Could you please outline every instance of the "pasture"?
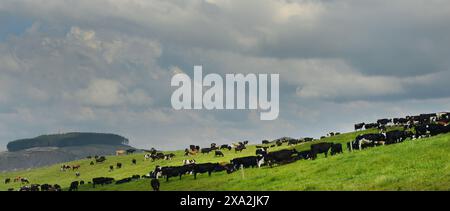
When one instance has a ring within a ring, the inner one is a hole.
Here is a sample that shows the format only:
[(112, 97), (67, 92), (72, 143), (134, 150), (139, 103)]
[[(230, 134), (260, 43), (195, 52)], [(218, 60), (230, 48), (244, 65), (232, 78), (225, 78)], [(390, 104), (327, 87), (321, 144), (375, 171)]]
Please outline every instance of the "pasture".
[[(321, 155), (315, 160), (303, 160), (271, 168), (266, 166), (261, 168), (247, 169), (229, 174), (225, 172), (214, 172), (210, 178), (207, 174), (199, 175), (196, 181), (192, 175), (184, 175), (181, 180), (177, 178), (170, 178), (169, 183), (160, 178), (161, 190), (255, 190), (382, 190), (450, 190), (450, 133), (433, 137), (416, 140), (408, 140), (402, 143), (371, 148), (360, 151), (348, 152), (346, 146), (343, 154), (325, 157)], [(144, 154), (135, 154), (123, 156), (108, 156), (106, 162), (101, 164), (89, 165), (91, 160), (87, 159), (66, 163), (70, 165), (82, 165), (78, 171), (81, 175), (77, 178), (72, 170), (61, 172), (59, 165), (24, 171), (1, 173), (0, 178), (2, 179), (20, 176), (28, 178), (31, 183), (44, 184), (59, 184), (66, 190), (72, 181), (79, 180), (90, 181), (95, 177), (112, 177), (118, 180), (136, 174), (143, 175), (154, 169), (156, 165), (165, 166), (180, 166), (185, 158), (195, 159), (197, 163), (216, 162), (227, 162), (233, 158), (254, 155), (256, 148), (253, 144), (239, 154), (233, 151), (223, 150), (225, 157), (215, 157), (213, 151), (209, 154), (185, 157), (183, 151), (173, 151), (176, 156), (173, 160), (144, 161)], [(118, 185), (113, 184), (92, 188), (90, 184), (81, 185), (79, 189), (84, 191), (101, 190), (109, 191), (126, 190), (147, 191), (151, 190), (149, 178)], [(311, 143), (326, 142), (345, 143), (355, 138), (359, 134), (372, 132), (376, 130), (361, 131), (343, 134), (312, 142), (291, 146), (285, 145), (268, 149), (272, 151), (294, 147), (298, 150), (304, 150), (309, 148)], [(10, 188), (19, 188), (23, 184), (17, 183), (6, 184), (1, 183), (0, 190), (6, 190)], [(122, 163), (124, 167), (109, 172), (109, 166), (118, 162)], [(133, 158), (137, 160), (137, 165), (130, 164)]]

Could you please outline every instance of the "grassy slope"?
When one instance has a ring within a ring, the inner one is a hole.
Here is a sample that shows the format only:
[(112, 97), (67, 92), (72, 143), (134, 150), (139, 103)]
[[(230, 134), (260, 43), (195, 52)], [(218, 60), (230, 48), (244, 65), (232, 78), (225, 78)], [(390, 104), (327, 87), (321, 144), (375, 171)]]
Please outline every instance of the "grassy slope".
[[(184, 176), (180, 182), (177, 178), (172, 178), (169, 182), (161, 181), (161, 190), (450, 190), (450, 134), (414, 141), (409, 141), (399, 144), (374, 148), (327, 158), (321, 157), (314, 161), (301, 161), (272, 168), (264, 167), (260, 169), (244, 169), (245, 178), (240, 171), (232, 174), (220, 173), (215, 173), (210, 177), (201, 174), (196, 181), (189, 175)], [(93, 166), (89, 166), (89, 160), (83, 160), (71, 163), (82, 164), (80, 180), (88, 181), (95, 176), (109, 176), (119, 179), (136, 174), (146, 174), (157, 165), (181, 165), (183, 151), (176, 151), (177, 158), (171, 161), (144, 162), (142, 154), (119, 157), (108, 157), (108, 163)], [(67, 187), (71, 181), (76, 180), (73, 172), (59, 172), (59, 165), (27, 171), (0, 174), (0, 179), (19, 175), (27, 177), (34, 183), (57, 183), (63, 186)], [(255, 146), (251, 146), (242, 153), (225, 152), (225, 158), (214, 158), (213, 154), (195, 156), (196, 162), (218, 162), (227, 161), (236, 156), (254, 155)], [(149, 180), (141, 180), (121, 185), (109, 185), (97, 188), (95, 190), (150, 190)], [(344, 134), (322, 140), (344, 143), (352, 139), (361, 132)], [(117, 162), (124, 163), (124, 168), (113, 172), (108, 172), (108, 166)], [(0, 190), (5, 190), (10, 187), (17, 187), (21, 184), (8, 185), (0, 184)], [(298, 150), (308, 149), (310, 143), (296, 146)], [(138, 165), (134, 166), (130, 165), (132, 157), (138, 159)], [(84, 185), (79, 190), (93, 190), (89, 185)], [(283, 146), (276, 149), (287, 148)]]

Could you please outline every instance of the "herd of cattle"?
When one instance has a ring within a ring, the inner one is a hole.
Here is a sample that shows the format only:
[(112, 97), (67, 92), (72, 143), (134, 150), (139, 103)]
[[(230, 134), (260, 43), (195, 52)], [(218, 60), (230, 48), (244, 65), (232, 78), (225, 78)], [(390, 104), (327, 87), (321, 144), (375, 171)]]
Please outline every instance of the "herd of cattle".
[[(256, 145), (255, 155), (235, 158), (228, 162), (216, 163), (196, 163), (195, 159), (185, 159), (180, 166), (156, 166), (155, 169), (146, 175), (136, 175), (118, 180), (108, 177), (102, 177), (94, 178), (87, 183), (92, 185), (94, 188), (98, 185), (114, 184), (122, 184), (137, 180), (144, 178), (150, 179), (152, 188), (157, 191), (160, 187), (159, 178), (163, 178), (167, 181), (172, 177), (177, 177), (181, 180), (184, 175), (193, 175), (195, 180), (198, 174), (203, 174), (207, 173), (210, 177), (213, 172), (220, 172), (224, 171), (230, 174), (245, 168), (259, 168), (265, 165), (271, 167), (301, 160), (312, 160), (316, 159), (318, 154), (324, 154), (326, 158), (329, 152), (332, 156), (343, 152), (343, 146), (339, 143), (324, 142), (311, 144), (309, 150), (298, 151), (294, 148), (283, 149), (269, 152), (269, 148), (283, 145), (285, 143), (289, 146), (313, 141), (313, 138), (296, 139), (284, 137), (273, 141), (263, 140), (261, 145)], [(450, 113), (446, 112), (440, 113), (428, 114), (423, 114), (416, 116), (408, 116), (404, 118), (385, 119), (381, 119), (374, 123), (361, 123), (355, 124), (355, 131), (377, 128), (376, 133), (367, 133), (359, 135), (353, 140), (347, 143), (347, 148), (349, 151), (358, 150), (381, 145), (387, 145), (399, 143), (409, 139), (413, 140), (437, 135), (445, 133), (450, 133)], [(185, 157), (193, 156), (198, 153), (207, 154), (214, 151), (214, 156), (224, 156), (223, 150), (233, 151), (237, 153), (247, 149), (248, 141), (245, 141), (232, 144), (219, 145), (212, 143), (208, 148), (200, 148), (199, 146), (191, 145), (185, 149)], [(46, 184), (42, 185), (34, 184), (30, 185), (28, 179), (20, 177), (16, 177), (13, 181), (9, 178), (5, 179), (5, 184), (12, 182), (19, 182), (25, 185), (18, 190), (23, 191), (60, 191), (62, 187), (56, 184), (52, 185)], [(144, 159), (153, 161), (162, 160), (170, 160), (176, 155), (172, 153), (165, 154), (153, 148), (145, 151)], [(81, 165), (61, 165), (61, 171), (78, 170)], [(78, 190), (78, 186), (86, 183), (83, 181), (73, 181), (70, 185), (69, 191)], [(90, 164), (102, 163), (107, 159), (103, 156), (95, 156)], [(115, 167), (111, 165), (109, 171), (122, 168), (122, 163), (117, 163)], [(328, 133), (327, 136), (334, 136), (340, 133)], [(131, 164), (136, 165), (136, 159), (132, 159)], [(386, 129), (390, 126), (394, 126), (392, 131)], [(76, 172), (76, 177), (80, 176), (79, 172)]]

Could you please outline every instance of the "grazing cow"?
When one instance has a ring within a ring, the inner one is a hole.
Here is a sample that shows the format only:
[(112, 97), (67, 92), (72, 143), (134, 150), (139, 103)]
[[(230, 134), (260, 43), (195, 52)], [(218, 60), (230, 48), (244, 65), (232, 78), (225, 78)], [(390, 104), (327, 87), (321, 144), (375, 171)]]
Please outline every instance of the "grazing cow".
[(6, 178), (4, 182), (4, 184), (7, 184), (11, 182), (11, 179), (10, 178)]
[(297, 159), (302, 160), (302, 159), (306, 160), (311, 159), (311, 151), (309, 150), (305, 150), (307, 151), (301, 151), (297, 153)]
[(215, 152), (215, 156), (219, 156), (224, 157), (224, 155), (221, 151), (217, 150)]
[(394, 144), (397, 143), (402, 142), (409, 137), (412, 137), (412, 133), (408, 131), (392, 130), (394, 131), (389, 131), (385, 133), (384, 132), (386, 142), (384, 143), (388, 145), (390, 144)]
[(150, 183), (151, 183), (151, 186), (154, 191), (159, 191), (160, 189), (160, 183), (158, 179), (154, 178), (153, 178)]
[(92, 160), (90, 163), (91, 166), (95, 164), (94, 163)]
[(339, 144), (334, 144), (331, 146), (331, 150), (330, 154), (333, 155), (334, 155), (338, 154), (343, 153), (342, 144), (338, 143)]
[(93, 187), (94, 189), (96, 185), (102, 185), (102, 186), (107, 184), (111, 184), (114, 180), (113, 178), (103, 177), (96, 177), (98, 178), (93, 178), (92, 181)]
[(189, 156), (190, 152), (188, 148), (187, 147), (184, 151), (184, 156)]
[(164, 160), (172, 160), (173, 157), (175, 157), (175, 154), (171, 153), (170, 154), (166, 154), (164, 157)]
[(57, 184), (54, 184), (53, 186), (53, 190), (59, 192), (62, 190), (61, 186)]
[(50, 191), (52, 188), (52, 186), (48, 184), (44, 184), (40, 186), (41, 191)]
[(365, 124), (366, 123), (359, 123), (354, 125), (355, 131), (362, 130), (364, 128)]
[(218, 149), (217, 148), (217, 144), (215, 143), (211, 143), (210, 147), (211, 149), (212, 150)]
[(325, 142), (325, 143), (312, 144), (311, 147), (311, 157), (313, 160), (317, 158), (317, 154), (324, 153), (326, 158), (327, 156), (329, 151), (333, 145), (333, 143), (329, 143)]
[(260, 167), (264, 162), (264, 157), (260, 156), (249, 156), (245, 157), (235, 158), (230, 161), (230, 164), (232, 164), (232, 168), (235, 170), (239, 169), (242, 165), (243, 168), (254, 167)]
[(197, 162), (193, 159), (191, 160), (183, 160), (183, 165), (195, 164)]
[(263, 145), (268, 144), (271, 143), (267, 140), (262, 140), (262, 144), (265, 144)]
[(220, 146), (220, 150), (225, 149), (231, 150), (233, 148), (229, 145), (225, 144)]
[(202, 148), (201, 151), (202, 154), (208, 154), (213, 150), (210, 148)]
[(75, 171), (73, 170), (78, 170), (80, 167), (80, 165), (78, 164), (76, 165), (72, 165), (72, 170)]
[(210, 163), (204, 163), (200, 164), (194, 164), (193, 167), (193, 171), (194, 179), (196, 179), (198, 173), (208, 173), (208, 176), (211, 176), (211, 173), (217, 168), (219, 164), (215, 163), (216, 164)]
[(107, 160), (106, 159), (104, 156), (103, 156), (96, 158), (96, 163), (102, 163)]
[(151, 157), (153, 163), (155, 160), (164, 159), (165, 157), (165, 155), (163, 153), (159, 152), (155, 153), (157, 154), (153, 154), (149, 157)]
[(386, 142), (386, 138), (384, 134), (375, 133), (373, 134), (366, 134), (358, 135), (355, 140), (347, 144), (347, 146), (349, 150), (353, 149), (357, 149), (361, 150), (368, 147), (371, 147), (379, 145), (384, 145)]
[(128, 183), (132, 181), (132, 178), (130, 177), (126, 178), (124, 178), (115, 182), (116, 185)]
[(144, 160), (147, 160), (151, 158), (151, 154), (148, 154), (148, 153), (144, 155)]
[(24, 183), (29, 184), (30, 183), (28, 179), (26, 178), (20, 178), (20, 181), (23, 185)]
[(408, 120), (405, 118), (394, 118), (393, 120), (393, 124), (396, 125), (403, 125), (408, 123)]
[(137, 164), (137, 160), (136, 159), (132, 159), (132, 164), (135, 165)]
[(79, 182), (80, 181), (73, 181), (70, 185), (69, 191), (74, 191), (78, 190)]
[(75, 175), (76, 177), (80, 177), (80, 172), (76, 172)]
[(110, 164), (109, 169), (110, 172), (114, 170), (114, 166), (112, 164), (111, 166)]
[(236, 146), (235, 150), (235, 154), (237, 152), (242, 152), (245, 148), (246, 150), (246, 146), (243, 144), (239, 144), (241, 145)]
[(80, 185), (84, 185), (85, 183), (82, 179), (80, 182)]
[(117, 169), (121, 169), (122, 167), (122, 163), (117, 163), (116, 166)]
[(294, 155), (298, 153), (297, 152), (295, 149), (285, 149), (283, 150), (273, 152), (269, 152), (265, 157), (264, 155), (265, 163), (266, 161), (271, 168), (273, 164), (279, 164), (291, 162), (295, 160), (294, 157)]

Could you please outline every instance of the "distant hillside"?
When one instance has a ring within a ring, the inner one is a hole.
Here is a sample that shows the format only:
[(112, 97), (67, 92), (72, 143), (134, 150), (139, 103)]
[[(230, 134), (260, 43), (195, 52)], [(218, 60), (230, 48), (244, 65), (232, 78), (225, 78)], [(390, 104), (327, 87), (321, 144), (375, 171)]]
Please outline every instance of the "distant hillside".
[(12, 141), (7, 144), (7, 148), (9, 152), (13, 152), (32, 148), (41, 147), (61, 147), (78, 146), (98, 144), (101, 145), (128, 145), (129, 140), (124, 137), (117, 135), (113, 134), (95, 133), (67, 133), (63, 134), (43, 135), (35, 138), (27, 139), (23, 139)]

